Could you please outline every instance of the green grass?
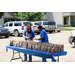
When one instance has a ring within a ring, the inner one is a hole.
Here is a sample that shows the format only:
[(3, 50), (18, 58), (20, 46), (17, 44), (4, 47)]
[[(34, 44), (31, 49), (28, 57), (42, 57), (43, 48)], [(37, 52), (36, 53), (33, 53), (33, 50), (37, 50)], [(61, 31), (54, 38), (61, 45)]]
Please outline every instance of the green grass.
[(75, 30), (75, 29), (65, 28), (63, 28), (63, 31), (70, 31)]

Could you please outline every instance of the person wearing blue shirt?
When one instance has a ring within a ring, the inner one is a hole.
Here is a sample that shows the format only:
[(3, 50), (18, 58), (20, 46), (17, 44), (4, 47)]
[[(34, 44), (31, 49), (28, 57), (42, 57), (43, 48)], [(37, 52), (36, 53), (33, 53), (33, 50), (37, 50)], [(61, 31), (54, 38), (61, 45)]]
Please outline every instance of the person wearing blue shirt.
[[(25, 40), (33, 40), (33, 39), (35, 36), (34, 32), (32, 30), (30, 25), (28, 23), (27, 28), (28, 29), (24, 30), (23, 37)], [(24, 54), (24, 60), (22, 61), (26, 61), (27, 59), (27, 54)], [(32, 60), (32, 56), (30, 54), (29, 56), (29, 62), (33, 61)]]
[[(42, 27), (43, 26), (38, 26), (38, 30), (40, 31), (40, 38), (36, 39), (38, 38), (34, 38), (35, 40), (39, 40), (39, 42), (44, 43), (49, 43), (48, 38), (48, 36), (46, 32)], [(42, 58), (42, 61), (45, 62), (46, 62), (46, 58)]]

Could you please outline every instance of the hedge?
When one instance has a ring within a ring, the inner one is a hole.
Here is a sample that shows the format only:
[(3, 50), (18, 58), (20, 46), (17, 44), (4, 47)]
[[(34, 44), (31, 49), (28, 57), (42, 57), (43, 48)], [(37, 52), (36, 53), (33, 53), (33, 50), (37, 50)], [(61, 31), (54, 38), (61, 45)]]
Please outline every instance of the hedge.
[(68, 25), (61, 25), (64, 27), (71, 27)]

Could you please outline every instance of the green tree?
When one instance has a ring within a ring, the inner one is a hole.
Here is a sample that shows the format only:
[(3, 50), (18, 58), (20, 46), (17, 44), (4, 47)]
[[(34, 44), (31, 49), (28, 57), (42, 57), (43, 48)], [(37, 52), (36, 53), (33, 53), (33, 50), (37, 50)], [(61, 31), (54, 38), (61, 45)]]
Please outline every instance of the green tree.
[(0, 20), (4, 14), (4, 12), (0, 12)]
[(43, 14), (42, 12), (20, 12), (16, 13), (13, 13), (17, 15), (17, 17), (15, 17), (19, 20), (24, 21), (26, 20), (27, 21), (37, 21), (42, 20)]

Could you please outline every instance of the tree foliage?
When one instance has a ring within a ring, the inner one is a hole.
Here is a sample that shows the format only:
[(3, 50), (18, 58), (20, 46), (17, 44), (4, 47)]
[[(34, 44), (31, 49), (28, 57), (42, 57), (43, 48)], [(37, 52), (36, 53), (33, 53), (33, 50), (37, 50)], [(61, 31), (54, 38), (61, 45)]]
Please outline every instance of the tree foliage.
[(37, 21), (42, 20), (43, 14), (42, 12), (17, 12), (19, 13), (14, 13), (18, 16), (16, 17), (18, 20), (25, 21)]
[(4, 12), (0, 12), (0, 20), (4, 14)]

